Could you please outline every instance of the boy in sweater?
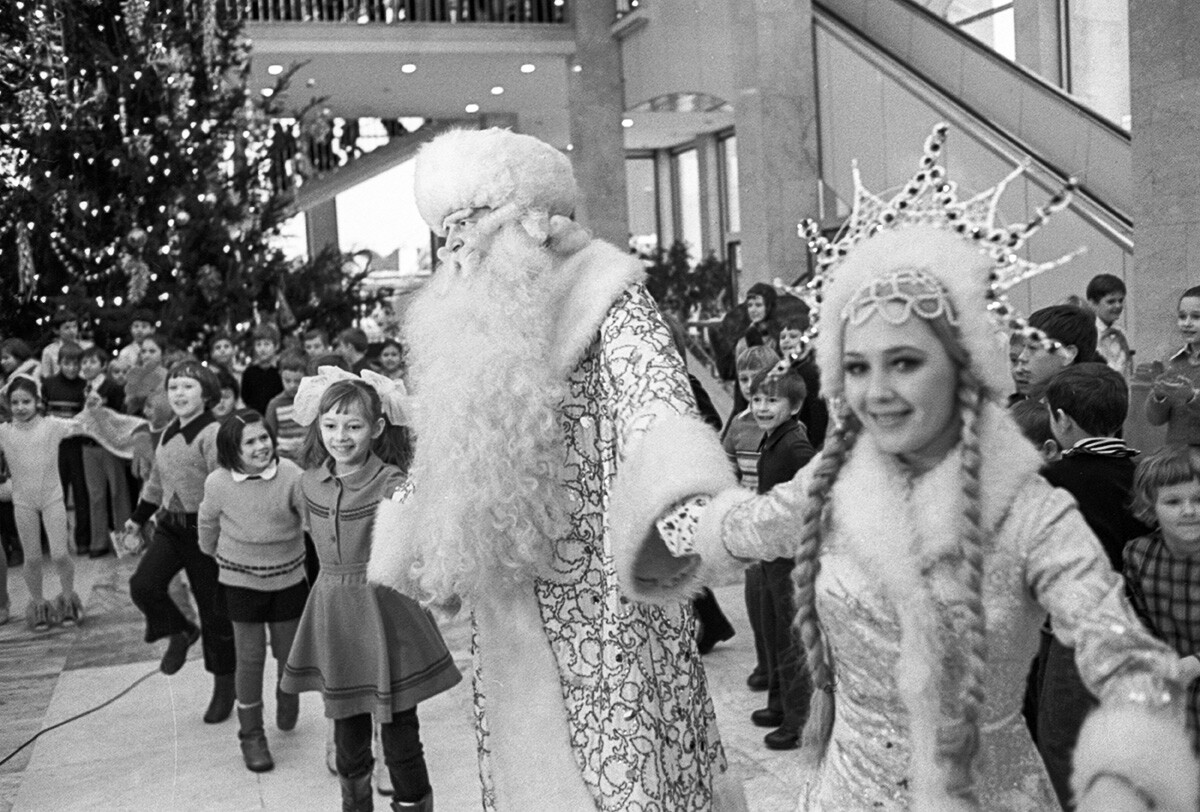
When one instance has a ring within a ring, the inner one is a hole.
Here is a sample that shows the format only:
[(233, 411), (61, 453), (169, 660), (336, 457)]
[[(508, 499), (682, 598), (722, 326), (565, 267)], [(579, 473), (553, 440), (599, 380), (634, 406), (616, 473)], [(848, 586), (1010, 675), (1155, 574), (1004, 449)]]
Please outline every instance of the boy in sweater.
[(269, 402), (264, 418), (266, 424), (277, 439), (277, 446), (279, 455), (294, 462), (299, 460), (300, 451), (307, 433), (307, 428), (296, 423), (292, 416), (295, 397), (301, 381), (305, 375), (308, 367), (308, 357), (296, 350), (288, 350), (281, 354), (279, 362), (279, 370), (283, 385), (283, 392), (277, 395)]
[[(781, 558), (762, 563), (763, 583), (759, 610), (766, 647), (769, 684), (767, 707), (753, 712), (751, 721), (758, 726), (778, 728), (765, 736), (764, 741), (768, 749), (783, 750), (794, 749), (800, 745), (801, 731), (807, 718), (811, 685), (802, 647), (792, 623), (796, 613), (791, 573), (795, 565), (793, 558)], [(751, 411), (762, 434), (757, 465), (759, 494), (765, 493), (775, 486), (789, 481), (816, 453), (797, 417), (807, 394), (803, 380), (794, 369), (774, 378), (771, 370), (762, 370), (751, 385)]]
[[(74, 549), (77, 554), (87, 553), (92, 539), (90, 516), (90, 504), (83, 459), (83, 446), (96, 441), (80, 436), (65, 438), (59, 445), (59, 473), (69, 510), (68, 515), (74, 519)], [(57, 349), (57, 372), (43, 379), (42, 392), (48, 414), (68, 419), (74, 418), (84, 407), (87, 384), (79, 375), (83, 350), (76, 342), (66, 341)]]
[[(1131, 514), (1131, 505), (1136, 452), (1115, 436), (1121, 431), (1128, 410), (1128, 389), (1122, 376), (1103, 363), (1089, 362), (1068, 366), (1048, 380), (1044, 396), (1053, 434), (1063, 451), (1061, 459), (1047, 465), (1042, 474), (1050, 483), (1071, 493), (1078, 503), (1081, 514), (1096, 535), (1116, 571), (1121, 572), (1125, 543), (1148, 532), (1148, 528)], [(1073, 808), (1070, 799), (1071, 756), (1085, 716), (1097, 703), (1085, 687), (1075, 666), (1074, 649), (1063, 645), (1044, 628), (1040, 656), (1041, 677), (1038, 695), (1037, 744), (1056, 792), (1065, 809)]]
[[(89, 522), (91, 527), (89, 554), (92, 558), (102, 557), (112, 551), (108, 529), (121, 529), (131, 514), (130, 490), (124, 461), (90, 438), (83, 438), (82, 459), (85, 480), (90, 500)], [(102, 348), (93, 346), (83, 351), (80, 361), (80, 376), (85, 383), (85, 402), (95, 400), (96, 404), (120, 413), (124, 402), (124, 388), (105, 374), (108, 355)]]

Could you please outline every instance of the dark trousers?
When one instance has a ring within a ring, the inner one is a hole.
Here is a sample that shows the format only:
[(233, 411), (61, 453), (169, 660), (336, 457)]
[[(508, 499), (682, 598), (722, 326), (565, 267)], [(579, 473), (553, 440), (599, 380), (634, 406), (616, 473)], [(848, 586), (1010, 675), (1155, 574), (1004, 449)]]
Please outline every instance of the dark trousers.
[(217, 563), (199, 550), (195, 514), (178, 514), (161, 512), (154, 535), (130, 581), (131, 598), (146, 617), (145, 641), (149, 643), (179, 632), (190, 632), (193, 627), (172, 599), (168, 590), (172, 579), (181, 569), (185, 571), (199, 610), (205, 669), (216, 675), (235, 674), (236, 660), (233, 630), (223, 604), (223, 594), (219, 588)]
[(64, 495), (70, 505), (75, 518), (74, 529), (74, 547), (76, 551), (87, 551), (91, 544), (90, 502), (86, 481), (82, 450), (85, 439), (80, 437), (73, 437), (62, 440), (59, 447), (58, 467)]
[(767, 661), (767, 643), (762, 624), (763, 578), (762, 564), (756, 562), (748, 567), (745, 571), (744, 593), (749, 622), (753, 635), (756, 657), (756, 663), (754, 673), (765, 675), (769, 673)]
[(763, 583), (760, 615), (765, 642), (768, 671), (768, 708), (783, 712), (784, 721), (780, 728), (799, 733), (807, 719), (811, 689), (811, 681), (802, 645), (793, 626), (796, 613), (791, 575), (795, 565), (794, 560), (782, 558), (762, 563)]
[(1083, 683), (1075, 663), (1073, 648), (1066, 647), (1050, 634), (1044, 632), (1041, 647), (1042, 673), (1038, 702), (1038, 747), (1060, 804), (1066, 810), (1072, 809), (1070, 783), (1073, 752), (1086, 715), (1099, 704)]
[[(394, 800), (402, 802), (414, 802), (420, 800), (431, 790), (420, 737), (416, 707), (394, 714), (391, 721), (380, 723), (380, 736), (385, 760), (394, 788)], [(334, 733), (337, 771), (340, 776), (350, 778), (361, 776), (373, 768), (372, 739), (373, 718), (369, 713), (334, 720)]]
[(20, 557), (23, 561), (23, 549), (19, 539), (12, 502), (0, 502), (0, 544), (6, 557), (21, 553)]

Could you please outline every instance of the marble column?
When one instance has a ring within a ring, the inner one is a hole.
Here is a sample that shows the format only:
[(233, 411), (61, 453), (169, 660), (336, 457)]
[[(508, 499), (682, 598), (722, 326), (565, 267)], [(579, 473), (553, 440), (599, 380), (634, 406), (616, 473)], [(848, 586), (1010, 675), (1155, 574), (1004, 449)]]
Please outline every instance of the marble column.
[(797, 224), (806, 217), (817, 217), (820, 175), (811, 0), (742, 0), (733, 4), (737, 97), (734, 101), (738, 151), (743, 269), (739, 283), (739, 299), (751, 284), (779, 277), (790, 283), (809, 267), (805, 242), (797, 236)]
[(568, 108), (572, 150), (571, 155), (580, 191), (580, 200), (577, 218), (598, 237), (622, 247), (627, 246), (629, 231), (623, 129), (621, 125), (624, 109), (623, 81), (619, 44), (610, 31), (615, 16), (613, 3), (593, 1), (571, 4), (575, 27), (576, 49), (573, 65), (569, 66), (569, 97)]
[(1134, 270), (1129, 286), (1132, 338), (1139, 364), (1162, 358), (1181, 344), (1174, 323), (1179, 294), (1186, 288), (1200, 284), (1200, 54), (1194, 46), (1200, 39), (1200, 5), (1193, 0), (1130, 0), (1129, 33), (1131, 60), (1132, 132), (1134, 187)]

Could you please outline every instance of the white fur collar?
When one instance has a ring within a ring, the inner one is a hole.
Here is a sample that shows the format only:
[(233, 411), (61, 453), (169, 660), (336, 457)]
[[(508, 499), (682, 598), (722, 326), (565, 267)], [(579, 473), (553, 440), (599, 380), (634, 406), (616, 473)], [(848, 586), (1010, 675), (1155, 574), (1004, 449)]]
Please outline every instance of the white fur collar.
[(561, 305), (558, 309), (551, 347), (556, 354), (555, 362), (565, 377), (574, 369), (594, 339), (597, 329), (614, 302), (629, 286), (642, 280), (645, 274), (644, 268), (638, 259), (601, 240), (592, 240), (586, 247), (567, 258), (561, 270), (567, 287)]
[[(931, 470), (915, 478), (893, 458), (879, 451), (864, 433), (834, 485), (830, 553), (847, 555), (857, 561), (863, 572), (871, 573), (895, 608), (902, 627), (896, 685), (909, 714), (911, 745), (910, 776), (915, 810), (959, 810), (961, 804), (945, 795), (945, 779), (935, 757), (940, 711), (937, 670), (947, 636), (939, 627), (935, 601), (955, 602), (963, 588), (962, 580), (937, 567), (930, 576), (928, 566), (943, 557), (957, 555), (961, 534), (961, 446)], [(1021, 488), (1039, 473), (1040, 457), (1000, 407), (989, 404), (980, 422), (981, 484), (981, 512), (987, 545), (992, 545)]]

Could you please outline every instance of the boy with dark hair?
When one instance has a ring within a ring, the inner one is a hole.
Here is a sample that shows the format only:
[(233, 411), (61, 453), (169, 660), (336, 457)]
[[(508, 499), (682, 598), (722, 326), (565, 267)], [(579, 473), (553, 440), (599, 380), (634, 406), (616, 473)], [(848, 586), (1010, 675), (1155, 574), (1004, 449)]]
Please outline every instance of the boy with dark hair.
[(1044, 404), (1039, 401), (1021, 400), (1014, 403), (1009, 409), (1010, 415), (1024, 436), (1034, 444), (1045, 462), (1052, 462), (1060, 458), (1061, 450), (1052, 430), (1049, 414)]
[(1022, 347), (1013, 370), (1014, 382), (1018, 391), (1024, 390), (1030, 398), (1038, 399), (1047, 381), (1060, 370), (1072, 364), (1095, 362), (1098, 357), (1096, 353), (1097, 335), (1093, 317), (1081, 308), (1070, 305), (1054, 305), (1034, 312), (1029, 318), (1029, 325), (1038, 329), (1063, 346), (1052, 352), (1040, 344), (1028, 342)]
[(1109, 274), (1099, 274), (1090, 281), (1086, 289), (1086, 297), (1096, 315), (1097, 351), (1111, 368), (1127, 377), (1131, 374), (1133, 350), (1129, 347), (1127, 336), (1117, 323), (1124, 309), (1127, 292), (1125, 284), (1119, 277)]
[(365, 332), (358, 328), (351, 327), (343, 330), (337, 337), (335, 351), (343, 357), (353, 373), (358, 374), (370, 366), (367, 357), (369, 342)]
[(69, 343), (79, 344), (80, 323), (78, 316), (73, 312), (64, 308), (58, 310), (52, 318), (52, 324), (55, 332), (56, 338), (42, 350), (40, 365), (40, 375), (44, 381), (58, 373), (59, 354), (63, 345)]
[(276, 438), (278, 455), (297, 462), (308, 428), (299, 424), (293, 419), (293, 406), (296, 393), (308, 367), (308, 357), (295, 350), (289, 350), (282, 353), (279, 360), (279, 369), (283, 385), (283, 391), (270, 400), (263, 421)]
[(157, 330), (155, 315), (149, 310), (141, 308), (133, 312), (129, 329), (130, 335), (130, 340), (119, 352), (117, 358), (128, 367), (138, 366), (140, 358), (140, 348), (142, 340), (154, 334)]
[(332, 349), (330, 343), (328, 331), (322, 328), (308, 328), (303, 335), (303, 342), (304, 352), (308, 357), (313, 358), (330, 353)]
[[(802, 647), (792, 623), (796, 613), (791, 573), (795, 565), (794, 558), (789, 557), (762, 562), (763, 580), (760, 608), (761, 626), (765, 641), (768, 677), (768, 707), (752, 712), (751, 720), (757, 726), (777, 728), (764, 737), (768, 749), (787, 750), (799, 747), (802, 729), (807, 718), (811, 685)], [(803, 379), (793, 370), (777, 376), (768, 368), (758, 373), (751, 384), (751, 410), (763, 435), (759, 447), (757, 491), (761, 494), (782, 483), (788, 482), (816, 454), (797, 418), (807, 393)]]
[(779, 354), (785, 358), (794, 357), (793, 366), (805, 383), (807, 393), (798, 418), (805, 428), (809, 439), (814, 448), (819, 449), (823, 446), (829, 419), (827, 406), (820, 396), (820, 375), (811, 346), (804, 346), (803, 337), (811, 324), (807, 315), (794, 314), (781, 319), (778, 335)]
[[(1101, 362), (1073, 364), (1054, 375), (1046, 385), (1044, 397), (1052, 430), (1063, 451), (1062, 458), (1043, 469), (1043, 476), (1053, 485), (1069, 492), (1076, 499), (1082, 516), (1098, 538), (1114, 569), (1121, 573), (1125, 543), (1149, 531), (1130, 511), (1136, 465), (1132, 459), (1137, 453), (1118, 438), (1128, 411), (1128, 389), (1122, 376)], [(1074, 649), (1061, 643), (1044, 629), (1040, 655), (1041, 675), (1038, 697), (1037, 745), (1063, 808), (1069, 808), (1071, 757), (1086, 714), (1098, 704), (1085, 687), (1075, 664)]]
[[(90, 505), (83, 460), (83, 445), (96, 442), (80, 435), (62, 439), (58, 449), (58, 467), (64, 495), (67, 501), (68, 517), (74, 516), (74, 551), (79, 554), (87, 552), (91, 542)], [(83, 409), (87, 384), (79, 375), (83, 350), (77, 343), (67, 340), (55, 351), (58, 373), (43, 379), (42, 394), (48, 414), (67, 419), (75, 418)]]
[(282, 378), (276, 364), (276, 358), (280, 344), (280, 332), (273, 324), (263, 323), (255, 326), (252, 332), (253, 346), (253, 361), (242, 374), (241, 387), (241, 398), (246, 407), (264, 415), (271, 399), (284, 390)]

